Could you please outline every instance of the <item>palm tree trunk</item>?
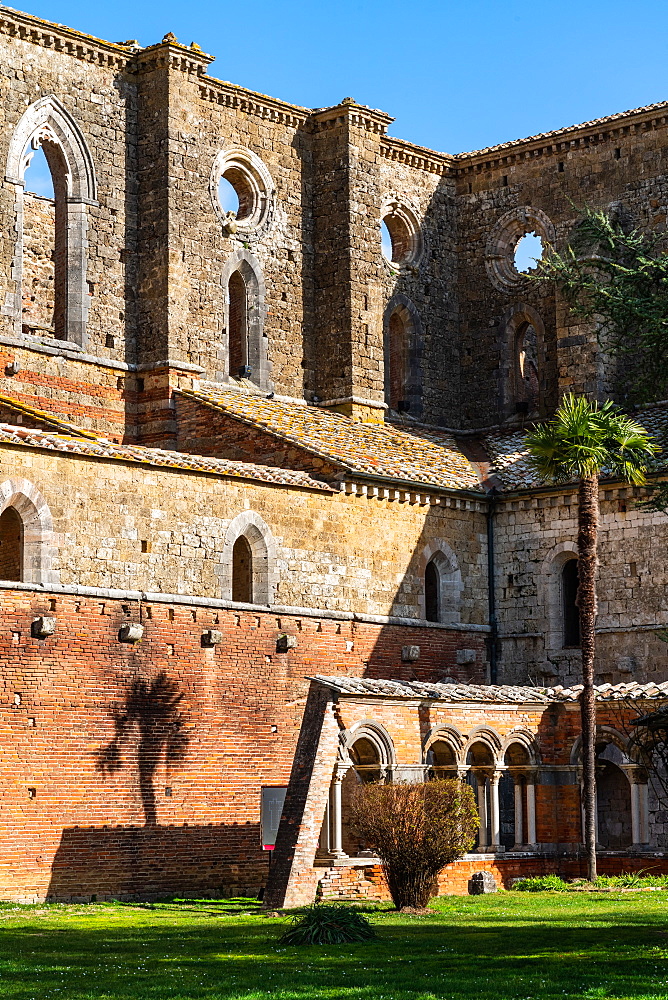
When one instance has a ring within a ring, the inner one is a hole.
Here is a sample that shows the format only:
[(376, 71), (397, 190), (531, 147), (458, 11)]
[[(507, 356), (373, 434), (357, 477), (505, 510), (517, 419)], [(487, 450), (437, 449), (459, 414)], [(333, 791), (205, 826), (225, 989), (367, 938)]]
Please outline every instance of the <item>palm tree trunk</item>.
[(579, 578), (577, 602), (579, 608), (580, 636), (582, 656), (583, 688), (581, 699), (582, 743), (584, 790), (585, 847), (589, 880), (595, 882), (597, 877), (596, 862), (596, 782), (595, 767), (596, 709), (594, 685), (595, 633), (597, 609), (596, 582), (597, 561), (597, 541), (599, 517), (598, 475), (593, 475), (580, 480), (578, 496), (578, 574)]

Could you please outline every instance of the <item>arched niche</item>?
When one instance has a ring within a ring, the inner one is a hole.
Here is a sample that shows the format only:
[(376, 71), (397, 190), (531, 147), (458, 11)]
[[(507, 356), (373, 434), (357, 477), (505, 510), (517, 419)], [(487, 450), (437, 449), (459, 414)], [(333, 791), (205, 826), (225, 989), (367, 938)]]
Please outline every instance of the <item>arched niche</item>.
[(232, 520), (226, 532), (219, 572), (223, 597), (230, 600), (236, 600), (235, 593), (239, 595), (242, 582), (239, 578), (235, 579), (235, 568), (238, 573), (243, 573), (244, 593), (250, 594), (251, 600), (242, 602), (268, 606), (274, 602), (276, 553), (274, 539), (266, 522), (257, 513), (250, 511), (244, 511)]
[(53, 528), (50, 510), (39, 490), (26, 479), (10, 479), (0, 483), (0, 516), (11, 509), (16, 520), (12, 520), (12, 528), (20, 532), (20, 543), (18, 561), (18, 581), (27, 583), (48, 585), (58, 583), (58, 575), (53, 569)]
[(16, 285), (12, 307), (16, 334), (23, 333), (24, 231), (24, 202), (25, 172), (36, 149), (43, 148), (52, 175), (55, 199), (55, 295), (53, 336), (85, 346), (89, 303), (89, 292), (87, 280), (87, 248), (88, 206), (97, 205), (96, 179), (91, 155), (81, 130), (73, 118), (55, 96), (51, 95), (39, 99), (26, 110), (16, 126), (9, 144), (5, 180), (15, 188), (16, 236), (12, 272)]
[(455, 553), (444, 539), (436, 539), (422, 549), (418, 560), (417, 573), (420, 583), (418, 602), (419, 614), (422, 619), (447, 624), (459, 623), (461, 619), (461, 605), (463, 585), (462, 576)]

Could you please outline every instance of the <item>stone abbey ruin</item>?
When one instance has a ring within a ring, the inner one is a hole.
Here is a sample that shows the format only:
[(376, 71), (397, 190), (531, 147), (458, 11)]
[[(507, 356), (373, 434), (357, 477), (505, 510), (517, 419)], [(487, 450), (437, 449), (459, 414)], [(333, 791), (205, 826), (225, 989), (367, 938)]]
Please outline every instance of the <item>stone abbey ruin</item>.
[[(551, 413), (566, 389), (602, 398), (615, 393), (614, 367), (601, 352), (595, 329), (576, 322), (552, 287), (530, 281), (515, 255), (527, 234), (563, 247), (575, 221), (575, 204), (620, 205), (642, 228), (665, 228), (668, 202), (668, 103), (453, 157), (388, 137), (389, 116), (348, 99), (325, 110), (295, 107), (206, 75), (211, 56), (168, 35), (159, 44), (110, 43), (0, 7), (1, 260), (0, 273), (0, 722), (0, 897), (15, 900), (145, 898), (169, 894), (264, 894), (271, 906), (310, 901), (319, 882), (324, 896), (382, 896), (378, 865), (349, 826), (348, 807), (355, 782), (459, 775), (475, 787), (482, 821), (475, 852), (443, 871), (442, 888), (460, 892), (472, 868), (490, 870), (499, 883), (524, 872), (580, 872), (582, 853), (575, 488), (539, 484), (527, 464), (523, 429)], [(666, 571), (668, 518), (637, 508), (637, 489), (603, 479), (598, 622), (598, 824), (601, 870), (668, 866), (662, 855), (668, 808), (627, 741), (631, 719), (668, 703)], [(639, 417), (655, 433), (666, 425), (668, 406), (658, 401)], [(30, 178), (40, 157), (48, 165), (49, 192), (36, 190)]]

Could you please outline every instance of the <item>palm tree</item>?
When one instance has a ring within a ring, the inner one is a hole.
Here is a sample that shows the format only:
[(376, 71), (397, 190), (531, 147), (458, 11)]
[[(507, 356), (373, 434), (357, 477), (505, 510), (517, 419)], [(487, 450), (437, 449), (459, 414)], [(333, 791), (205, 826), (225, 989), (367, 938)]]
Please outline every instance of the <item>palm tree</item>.
[(660, 450), (642, 426), (627, 417), (610, 400), (602, 405), (569, 394), (563, 398), (553, 420), (534, 429), (526, 438), (532, 465), (542, 480), (558, 483), (578, 481), (578, 585), (577, 604), (579, 611), (583, 681), (581, 704), (584, 795), (585, 841), (589, 881), (596, 881), (595, 776), (595, 748), (596, 714), (594, 683), (595, 629), (597, 610), (596, 581), (599, 516), (599, 478), (601, 474), (636, 485), (645, 484), (645, 474), (655, 454)]

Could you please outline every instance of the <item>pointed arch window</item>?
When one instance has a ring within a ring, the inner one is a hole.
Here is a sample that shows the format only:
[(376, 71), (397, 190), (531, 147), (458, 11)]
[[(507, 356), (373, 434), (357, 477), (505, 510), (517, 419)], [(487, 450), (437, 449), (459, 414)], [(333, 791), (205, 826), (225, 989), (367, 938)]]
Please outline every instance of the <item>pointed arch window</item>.
[[(12, 308), (16, 333), (35, 332), (69, 340), (83, 346), (86, 340), (89, 298), (87, 278), (87, 206), (96, 204), (96, 184), (92, 160), (82, 133), (75, 121), (54, 96), (42, 98), (28, 108), (18, 123), (10, 142), (5, 180), (15, 186), (17, 235), (12, 273), (17, 283)], [(26, 194), (26, 174), (37, 151), (44, 155), (52, 181), (53, 201), (50, 212), (42, 204), (40, 223), (47, 235), (44, 248), (30, 235), (38, 214), (34, 194)], [(46, 272), (51, 271), (51, 289), (40, 287), (39, 270)]]
[(245, 376), (248, 366), (247, 317), (247, 306), (246, 285), (239, 269), (230, 276), (228, 287), (229, 305), (228, 339), (229, 343), (229, 374), (235, 377)]
[(431, 560), (427, 565), (425, 572), (425, 617), (427, 621), (434, 622), (439, 622), (441, 611), (440, 588), (440, 578), (438, 569), (434, 560)]
[(517, 409), (521, 412), (530, 413), (536, 411), (539, 406), (538, 346), (536, 331), (533, 325), (525, 322), (519, 329), (516, 336), (515, 351), (515, 377)]
[(422, 413), (421, 358), (422, 340), (420, 323), (418, 313), (411, 301), (404, 294), (396, 294), (385, 309), (384, 324), (384, 351), (385, 399), (390, 409), (400, 413), (407, 413), (419, 419)]
[(444, 539), (437, 539), (423, 551), (418, 565), (421, 579), (421, 594), (419, 599), (420, 617), (429, 622), (448, 624), (458, 622), (461, 616), (462, 577), (455, 554)]
[(235, 379), (246, 378), (262, 388), (270, 388), (267, 340), (264, 327), (265, 297), (266, 291), (259, 262), (249, 251), (235, 251), (228, 262), (223, 273), (224, 301), (224, 325), (222, 351), (225, 367), (225, 375)]
[(248, 540), (244, 535), (240, 535), (235, 542), (233, 547), (232, 586), (232, 601), (246, 603), (253, 603), (253, 556), (251, 547)]
[(23, 522), (16, 510), (10, 506), (5, 509), (0, 516), (0, 580), (9, 581), (21, 581), (23, 577)]

